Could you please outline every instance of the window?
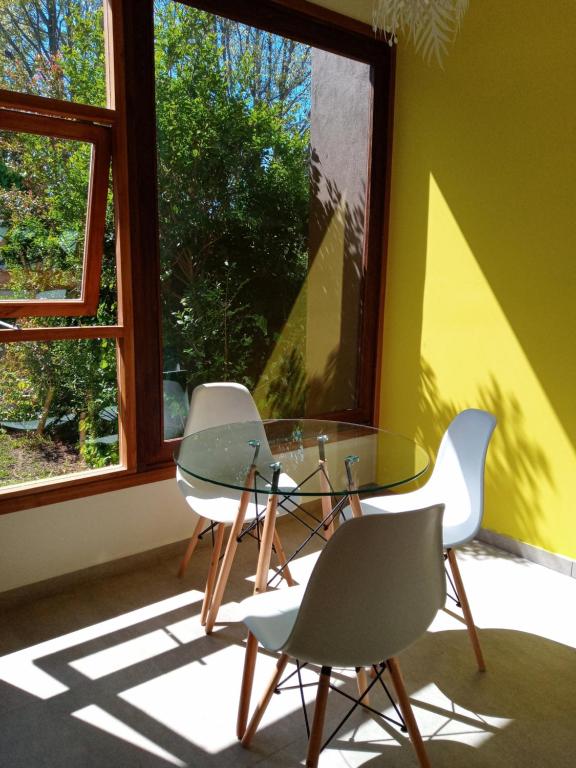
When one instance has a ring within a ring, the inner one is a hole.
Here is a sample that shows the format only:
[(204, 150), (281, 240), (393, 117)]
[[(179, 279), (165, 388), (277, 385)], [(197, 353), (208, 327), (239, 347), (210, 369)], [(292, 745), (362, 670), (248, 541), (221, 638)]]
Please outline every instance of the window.
[(71, 112), (68, 119), (30, 113), (2, 107), (2, 129), (0, 133), (0, 149), (4, 171), (0, 209), (4, 230), (1, 249), (4, 275), (0, 295), (0, 312), (3, 317), (95, 315), (98, 306), (110, 159), (110, 129), (94, 124), (88, 125), (75, 121)]
[(0, 73), (1, 84), (24, 91), (0, 90), (0, 219), (2, 228), (0, 302), (0, 489), (23, 484), (27, 493), (39, 483), (69, 476), (76, 482), (107, 466), (119, 466), (118, 381), (116, 341), (123, 333), (117, 322), (117, 295), (113, 212), (110, 176), (113, 111), (88, 104), (76, 104), (77, 97), (97, 105), (106, 93), (101, 2), (47, 4), (44, 14), (18, 14), (6, 7), (1, 30), (6, 53)]
[[(30, 34), (11, 10), (5, 18), (13, 25), (3, 44), (8, 52), (0, 70), (0, 348), (4, 381), (0, 383), (0, 512), (173, 475), (173, 441), (181, 433), (190, 387), (207, 378), (241, 379), (251, 386), (264, 414), (287, 415), (299, 412), (370, 422), (373, 416), (384, 223), (390, 51), (364, 27), (317, 8), (289, 0), (175, 2), (168, 0), (96, 0), (49, 4), (55, 18)], [(40, 215), (17, 218), (18, 199)], [(12, 443), (12, 464), (7, 467), (1, 441)], [(40, 469), (29, 445), (47, 454)], [(31, 152), (54, 163), (33, 165)], [(266, 54), (268, 65), (254, 66), (255, 59)]]
[[(155, 145), (158, 171), (147, 190), (145, 209), (156, 210), (157, 229), (149, 228), (150, 262), (155, 261), (161, 274), (158, 310), (162, 319), (161, 330), (149, 328), (158, 346), (154, 358), (164, 362), (154, 375), (163, 382), (164, 397), (155, 406), (164, 416), (164, 431), (151, 437), (154, 459), (171, 456), (170, 444), (158, 449), (159, 437), (169, 440), (184, 423), (186, 397), (197, 381), (221, 379), (243, 380), (253, 391), (263, 416), (318, 415), (368, 422), (373, 418), (384, 208), (389, 54), (384, 44), (299, 17), (274, 3), (238, 4), (223, 2), (165, 2), (155, 4), (155, 125), (150, 126), (145, 146)], [(284, 90), (293, 112), (280, 128), (283, 105), (273, 77), (262, 77), (261, 61), (279, 61), (302, 76), (293, 91)], [(281, 113), (272, 131), (265, 118)]]
[(158, 172), (158, 210), (164, 380), (164, 437), (180, 435), (186, 414), (187, 395), (198, 382), (221, 380), (241, 381), (253, 391), (262, 416), (286, 417), (335, 414), (353, 419), (366, 418), (366, 403), (361, 403), (362, 305), (366, 276), (366, 205), (372, 86), (368, 64), (176, 2), (155, 4), (155, 96)]

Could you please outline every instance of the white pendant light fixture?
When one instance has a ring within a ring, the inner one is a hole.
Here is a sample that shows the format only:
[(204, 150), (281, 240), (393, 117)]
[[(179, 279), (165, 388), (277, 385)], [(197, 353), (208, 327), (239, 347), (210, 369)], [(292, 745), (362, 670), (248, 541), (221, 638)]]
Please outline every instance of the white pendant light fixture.
[(380, 32), (391, 46), (398, 42), (398, 37), (411, 41), (416, 49), (428, 63), (434, 58), (441, 64), (449, 43), (453, 42), (459, 30), (463, 16), (468, 6), (468, 0), (374, 0), (373, 24), (375, 31)]

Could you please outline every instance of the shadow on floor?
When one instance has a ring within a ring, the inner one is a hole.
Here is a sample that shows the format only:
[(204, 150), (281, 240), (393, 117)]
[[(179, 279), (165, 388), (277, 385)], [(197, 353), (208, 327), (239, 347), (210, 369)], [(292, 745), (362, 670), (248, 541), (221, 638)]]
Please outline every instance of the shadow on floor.
[[(7, 767), (122, 766), (286, 766), (299, 764), (304, 757), (306, 740), (296, 693), (273, 697), (268, 716), (250, 751), (239, 748), (234, 735), (236, 700), (243, 658), (243, 632), (239, 625), (222, 626), (208, 638), (197, 624), (201, 593), (189, 590), (153, 603), (3, 656), (0, 660), (0, 764)], [(465, 630), (430, 632), (401, 656), (405, 679), (434, 766), (572, 766), (576, 747), (574, 716), (576, 712), (576, 650), (536, 635), (504, 629), (482, 629), (481, 638), (490, 669), (485, 674), (477, 673)], [(369, 715), (355, 714), (321, 757), (321, 766), (416, 766), (415, 758), (405, 736)], [(341, 716), (343, 704), (331, 700), (327, 729)], [(259, 664), (267, 667), (255, 684), (255, 696), (273, 661), (263, 656)]]

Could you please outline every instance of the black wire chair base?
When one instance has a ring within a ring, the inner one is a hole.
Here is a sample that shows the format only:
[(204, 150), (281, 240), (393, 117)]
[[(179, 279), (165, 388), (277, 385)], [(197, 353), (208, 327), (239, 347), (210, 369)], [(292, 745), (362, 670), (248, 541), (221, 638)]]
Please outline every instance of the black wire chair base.
[[(445, 571), (447, 579), (451, 587), (452, 594), (448, 590), (446, 594), (447, 597), (454, 602), (457, 607), (462, 608), (461, 603), (453, 580), (449, 570), (445, 565)], [(448, 560), (448, 554), (444, 552), (444, 561)]]
[[(308, 536), (288, 558), (285, 563), (275, 568), (273, 574), (267, 583), (267, 589), (276, 586), (275, 582), (284, 578), (284, 571), (314, 537), (319, 537), (325, 544), (327, 539), (324, 534), (342, 512), (349, 498), (345, 496), (340, 498), (333, 507), (331, 514), (326, 518), (316, 516), (310, 511), (294, 501), (292, 497), (300, 488), (319, 472), (323, 472), (330, 487), (333, 490), (328, 477), (322, 467), (318, 467), (305, 478), (295, 487), (290, 495), (283, 494), (278, 501), (278, 506), (287, 514), (295, 519), (309, 531)], [(254, 501), (257, 511), (254, 520), (244, 526), (237, 538), (239, 544), (247, 537), (255, 539), (260, 549), (262, 528), (266, 509), (264, 504), (262, 511), (258, 511), (258, 491), (254, 488)], [(214, 529), (218, 523), (211, 521), (210, 525), (199, 534), (200, 540), (207, 532), (211, 532), (214, 543)], [(258, 473), (259, 477), (266, 480), (262, 475)], [(221, 554), (220, 561), (225, 556)]]
[[(331, 683), (329, 688), (354, 703), (353, 705), (324, 742), (320, 750), (323, 751), (359, 706), (400, 729), (403, 733), (407, 733), (407, 727), (403, 717), (387, 686), (382, 679), (382, 675), (386, 669), (386, 664), (383, 662), (378, 665), (373, 665), (374, 677), (364, 692), (356, 698)], [(310, 727), (304, 695), (304, 688), (318, 686), (318, 682), (308, 683), (302, 683), (301, 671), (309, 664), (296, 661), (296, 669), (290, 673), (280, 681), (274, 690), (275, 695), (285, 691), (299, 689), (302, 709), (307, 736), (310, 737)], [(363, 702), (363, 699), (367, 696), (377, 683), (381, 685), (396, 714), (398, 719), (391, 717)], [(286, 684), (296, 676), (298, 684), (292, 685)]]

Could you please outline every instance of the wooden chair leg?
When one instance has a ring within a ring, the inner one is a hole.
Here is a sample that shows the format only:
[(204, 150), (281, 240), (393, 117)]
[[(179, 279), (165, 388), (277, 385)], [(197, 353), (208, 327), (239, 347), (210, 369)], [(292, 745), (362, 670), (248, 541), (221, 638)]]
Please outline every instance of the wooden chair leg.
[(178, 572), (178, 577), (182, 578), (198, 542), (200, 534), (204, 526), (207, 522), (207, 520), (199, 515), (194, 531), (180, 565)]
[(454, 549), (448, 549), (447, 552), (448, 561), (450, 566), (458, 599), (460, 603), (470, 639), (477, 662), (479, 671), (484, 672), (486, 668), (484, 659), (476, 627), (474, 622), (464, 586), (457, 561)]
[(216, 579), (225, 530), (225, 523), (220, 523), (217, 527), (206, 584), (200, 619), (202, 626), (205, 626), (209, 609), (212, 601), (214, 591), (214, 587)]
[[(267, 587), (267, 576), (269, 568), (274, 535), (277, 507), (277, 495), (271, 495), (268, 499), (260, 547), (254, 589), (254, 594), (265, 592)], [(237, 739), (242, 739), (246, 730), (255, 666), (257, 657), (258, 643), (255, 637), (249, 632), (247, 642), (245, 659), (237, 722)]]
[(249, 747), (251, 741), (263, 716), (277, 685), (281, 678), (289, 659), (288, 654), (282, 654), (278, 660), (276, 665), (276, 669), (247, 727), (241, 740), (242, 746)]
[(237, 718), (237, 738), (241, 741), (246, 731), (246, 725), (248, 720), (248, 716), (258, 648), (258, 641), (250, 631), (247, 638), (243, 674), (239, 702), (239, 706)]
[(240, 532), (241, 527), (234, 524), (231, 528), (229, 535), (223, 560), (218, 575), (216, 584), (206, 620), (205, 628), (207, 635), (212, 632), (227, 584), (233, 562), (238, 544), (237, 538)]
[(421, 768), (431, 768), (431, 767), (412, 709), (404, 684), (397, 658), (390, 658), (386, 662), (397, 696), (400, 709), (410, 737), (412, 745), (416, 753)]
[[(227, 583), (238, 544), (238, 540), (245, 518), (247, 509), (251, 495), (251, 491), (244, 491), (242, 494), (237, 515), (231, 528), (223, 560), (221, 565), (206, 621), (205, 629), (207, 634), (211, 633), (213, 629)], [(254, 472), (251, 468), (249, 478)]]
[[(365, 667), (359, 667), (356, 671), (358, 692), (360, 697), (368, 687), (368, 676)], [(361, 703), (365, 704), (369, 706), (370, 704), (370, 695), (366, 693), (361, 699)]]
[(286, 555), (278, 532), (275, 529), (274, 534), (274, 546), (280, 566), (284, 566), (282, 571), (282, 575), (289, 587), (290, 586), (294, 586), (295, 582), (292, 576), (288, 565)]
[(307, 768), (317, 768), (319, 757), (322, 745), (322, 739), (324, 722), (330, 681), (331, 667), (322, 667), (318, 687), (312, 727), (310, 733), (306, 763)]

